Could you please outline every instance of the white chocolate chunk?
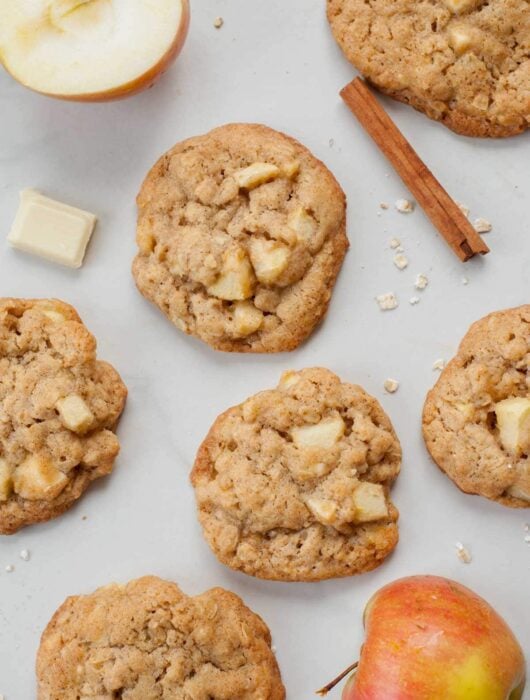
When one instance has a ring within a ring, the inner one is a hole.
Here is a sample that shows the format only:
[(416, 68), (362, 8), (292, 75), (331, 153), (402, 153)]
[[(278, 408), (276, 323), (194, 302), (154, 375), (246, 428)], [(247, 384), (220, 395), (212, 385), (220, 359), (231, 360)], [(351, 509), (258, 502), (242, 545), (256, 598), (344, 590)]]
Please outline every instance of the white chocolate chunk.
[(298, 160), (293, 160), (286, 163), (282, 166), (282, 171), (284, 175), (290, 179), (295, 178), (298, 174), (300, 170), (300, 164)]
[(467, 420), (471, 419), (475, 413), (475, 409), (473, 404), (468, 402), (463, 402), (459, 401), (454, 404), (456, 408), (463, 416)]
[(296, 446), (300, 448), (313, 448), (330, 449), (339, 441), (344, 434), (345, 428), (345, 424), (341, 417), (338, 415), (331, 418), (321, 420), (319, 423), (296, 427), (291, 430), (291, 436)]
[(86, 403), (81, 397), (76, 394), (70, 394), (70, 395), (57, 401), (55, 406), (65, 427), (74, 432), (79, 433), (85, 433), (90, 427), (94, 420), (94, 416)]
[(96, 224), (96, 217), (90, 213), (48, 198), (33, 190), (25, 190), (20, 193), (20, 205), (11, 230), (8, 236), (8, 242), (15, 248), (69, 267), (78, 268), (82, 265), (87, 245)]
[(353, 501), (355, 508), (355, 520), (358, 522), (368, 522), (378, 520), (388, 516), (388, 510), (383, 487), (379, 484), (375, 484), (367, 482), (361, 482), (354, 492), (353, 497)]
[(287, 221), (289, 228), (295, 231), (298, 241), (308, 244), (311, 242), (318, 230), (318, 225), (315, 219), (302, 207), (299, 207), (291, 212)]
[(467, 29), (457, 26), (449, 29), (448, 36), (449, 44), (458, 56), (463, 55), (472, 45), (472, 35)]
[(275, 179), (281, 175), (280, 169), (273, 164), (261, 162), (256, 162), (249, 166), (235, 172), (233, 176), (239, 188), (250, 190), (255, 188), (260, 185)]
[(450, 10), (454, 13), (458, 13), (467, 11), (474, 8), (478, 6), (479, 2), (482, 2), (482, 0), (445, 0), (445, 3), (449, 10)]
[(284, 245), (275, 241), (257, 238), (252, 238), (250, 244), (250, 257), (256, 276), (261, 283), (268, 284), (272, 284), (277, 280), (286, 268), (289, 262), (290, 252), (288, 248)]
[(13, 481), (14, 491), (20, 496), (28, 500), (52, 500), (58, 496), (65, 487), (68, 481), (67, 477), (58, 469), (55, 467), (51, 461), (42, 456), (36, 455), (30, 455), (14, 470)]
[(295, 467), (291, 467), (291, 470), (297, 480), (302, 481), (306, 481), (325, 476), (330, 469), (322, 462), (307, 465), (300, 464)]
[(530, 399), (521, 397), (515, 397), (498, 402), (495, 406), (495, 410), (499, 432), (499, 438), (504, 448), (513, 455), (518, 456), (530, 450)]
[(520, 484), (518, 483), (514, 484), (507, 489), (507, 493), (511, 496), (522, 500), (530, 502), (530, 484), (527, 479), (527, 484)]
[(315, 498), (307, 498), (306, 504), (312, 514), (316, 517), (318, 521), (326, 525), (332, 523), (337, 510), (337, 505), (332, 501)]
[(5, 459), (0, 456), (0, 502), (5, 501), (8, 499), (12, 491), (13, 484), (12, 481), (12, 470)]
[(282, 373), (279, 384), (279, 389), (285, 389), (289, 388), (295, 384), (300, 380), (300, 376), (298, 372), (291, 370), (287, 370)]
[(225, 257), (222, 271), (216, 282), (208, 287), (208, 292), (213, 295), (221, 299), (228, 300), (245, 300), (253, 295), (255, 279), (253, 270), (247, 255), (243, 249), (239, 249), (229, 251)]
[(251, 302), (245, 301), (237, 302), (236, 301), (234, 313), (234, 325), (238, 334), (242, 336), (247, 336), (258, 330), (262, 326), (264, 317), (262, 312), (254, 306)]

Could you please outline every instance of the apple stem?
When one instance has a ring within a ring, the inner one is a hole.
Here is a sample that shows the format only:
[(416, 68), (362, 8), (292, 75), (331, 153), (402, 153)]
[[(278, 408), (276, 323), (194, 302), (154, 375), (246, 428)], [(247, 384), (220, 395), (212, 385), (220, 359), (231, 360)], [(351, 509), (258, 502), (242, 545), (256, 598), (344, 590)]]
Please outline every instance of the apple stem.
[(328, 692), (334, 688), (337, 684), (358, 667), (358, 661), (356, 661), (347, 668), (341, 673), (333, 680), (327, 684), (322, 688), (315, 693), (322, 697), (326, 696)]

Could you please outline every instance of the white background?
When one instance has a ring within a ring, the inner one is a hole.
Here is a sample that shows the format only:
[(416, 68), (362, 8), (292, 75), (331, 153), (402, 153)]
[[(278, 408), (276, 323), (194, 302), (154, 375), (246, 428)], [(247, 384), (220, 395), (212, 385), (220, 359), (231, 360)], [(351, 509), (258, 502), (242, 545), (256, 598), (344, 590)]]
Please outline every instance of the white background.
[[(124, 581), (150, 572), (176, 581), (191, 595), (218, 584), (237, 592), (270, 625), (289, 698), (302, 700), (357, 657), (363, 635), (361, 616), (365, 601), (382, 585), (405, 574), (432, 573), (455, 578), (484, 595), (509, 622), (528, 655), (530, 644), (528, 605), (530, 546), (523, 541), (530, 511), (514, 510), (462, 493), (431, 463), (420, 437), (420, 414), (426, 392), (438, 376), (431, 366), (438, 357), (449, 358), (471, 322), (493, 310), (528, 302), (530, 281), (530, 135), (499, 141), (462, 139), (410, 109), (387, 100), (385, 105), (403, 131), (453, 196), (495, 225), (487, 239), (492, 254), (462, 265), (418, 209), (408, 216), (378, 206), (409, 194), (338, 97), (338, 91), (354, 74), (332, 40), (321, 0), (195, 0), (188, 43), (176, 64), (155, 88), (123, 102), (95, 105), (63, 103), (33, 94), (0, 74), (0, 292), (2, 296), (59, 297), (73, 304), (98, 340), (100, 357), (117, 366), (131, 393), (119, 430), (122, 449), (113, 476), (99, 482), (63, 517), (0, 539), (0, 692), (9, 700), (29, 700), (35, 697), (34, 660), (42, 628), (67, 595), (90, 591), (113, 580)], [(175, 142), (229, 121), (260, 121), (297, 137), (330, 167), (348, 195), (350, 247), (326, 321), (304, 346), (290, 355), (246, 356), (219, 354), (177, 331), (135, 288), (129, 269), (135, 250), (135, 196), (148, 167)], [(392, 494), (401, 514), (401, 539), (395, 554), (375, 572), (358, 577), (315, 584), (282, 584), (254, 579), (220, 566), (201, 537), (188, 475), (197, 447), (216, 415), (257, 391), (274, 386), (282, 369), (324, 365), (378, 397), (394, 422), (404, 449), (403, 471)], [(95, 212), (100, 219), (82, 270), (70, 271), (8, 249), (5, 239), (18, 205), (18, 190), (32, 186), (51, 196)], [(401, 239), (411, 266), (401, 273), (394, 267), (388, 241), (393, 235)], [(373, 297), (394, 290), (401, 300), (398, 310), (382, 313)], [(454, 544), (459, 539), (473, 552), (469, 566), (457, 560)], [(382, 385), (387, 376), (401, 381), (397, 395), (385, 395)], [(426, 272), (430, 282), (424, 293), (413, 290), (415, 275)], [(29, 563), (18, 558), (23, 547), (32, 551)], [(225, 17), (222, 30), (212, 25), (217, 15)], [(422, 297), (417, 307), (408, 304), (414, 294)]]

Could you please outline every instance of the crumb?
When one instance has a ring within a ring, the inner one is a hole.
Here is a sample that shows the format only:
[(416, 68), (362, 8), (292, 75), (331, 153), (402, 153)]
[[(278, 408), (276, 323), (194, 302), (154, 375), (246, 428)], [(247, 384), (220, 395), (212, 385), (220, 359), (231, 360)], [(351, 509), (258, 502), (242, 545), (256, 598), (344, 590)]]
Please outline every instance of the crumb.
[(29, 561), (31, 556), (29, 550), (25, 549), (22, 549), (20, 553), (20, 558), (24, 561)]
[(523, 527), (523, 528), (526, 532), (530, 532), (530, 525), (529, 523), (525, 523)]
[[(276, 653), (277, 649), (278, 648), (274, 645), (271, 645), (271, 651), (274, 653)], [(1, 700), (1, 697), (0, 699)]]
[(398, 212), (403, 213), (408, 213), (412, 212), (414, 208), (414, 204), (410, 201), (405, 199), (399, 199), (395, 201), (395, 206)]
[(438, 358), (433, 364), (432, 369), (441, 371), (445, 368), (446, 364), (445, 360), (441, 358)]
[(391, 249), (396, 249), (401, 247), (401, 243), (399, 239), (395, 238), (392, 238), (389, 245)]
[(389, 378), (385, 380), (384, 385), (384, 389), (389, 393), (394, 393), (398, 390), (399, 386), (399, 382), (398, 381), (394, 379)]
[(524, 538), (524, 541), (529, 544), (530, 544), (530, 535), (526, 535)]
[(460, 542), (455, 542), (455, 546), (457, 550), (457, 555), (460, 560), (464, 563), (468, 564), (472, 561), (472, 557), (470, 551)]
[(398, 301), (394, 293), (389, 292), (389, 293), (382, 294), (377, 296), (376, 300), (381, 310), (392, 310), (398, 307)]
[(468, 285), (469, 283), (469, 279), (467, 277), (463, 277), (462, 280), (461, 279), (463, 285)]
[(477, 233), (482, 234), (491, 232), (492, 228), (492, 224), (487, 220), (483, 218), (478, 218), (474, 221), (473, 225)]
[(330, 138), (328, 144), (330, 148), (333, 147), (334, 143), (334, 139), (332, 138)]
[(221, 17), (217, 17), (214, 21), (214, 26), (216, 29), (220, 29), (223, 25), (224, 23), (224, 19)]
[(400, 270), (403, 270), (408, 266), (409, 262), (405, 255), (401, 253), (400, 253), (394, 257), (394, 263), (396, 267)]
[(384, 210), (388, 210), (389, 208), (389, 207), (388, 203), (384, 202), (381, 202), (379, 206), (380, 206), (380, 208)]
[(464, 215), (467, 217), (469, 216), (470, 210), (467, 206), (455, 200), (455, 202)]
[(416, 296), (414, 296), (410, 298), (409, 303), (412, 305), (416, 305), (420, 302), (420, 298)]
[(429, 282), (428, 277), (424, 274), (419, 274), (416, 276), (416, 280), (414, 284), (415, 288), (419, 290), (423, 290), (428, 286)]
[(86, 519), (87, 521), (87, 517), (85, 514), (81, 519), (85, 521)]
[(9, 573), (13, 572), (15, 568), (14, 565), (10, 564), (9, 564), (5, 567), (5, 571), (8, 573)]

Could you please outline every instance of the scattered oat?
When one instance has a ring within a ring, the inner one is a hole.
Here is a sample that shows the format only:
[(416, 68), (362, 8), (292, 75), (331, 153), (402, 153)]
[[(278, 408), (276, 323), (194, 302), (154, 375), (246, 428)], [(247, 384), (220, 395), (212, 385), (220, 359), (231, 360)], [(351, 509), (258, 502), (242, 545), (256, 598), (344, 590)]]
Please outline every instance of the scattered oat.
[(455, 200), (456, 203), (459, 208), (466, 217), (468, 217), (470, 212), (470, 209), (465, 205)]
[(492, 228), (492, 224), (487, 220), (483, 218), (478, 218), (474, 221), (473, 225), (477, 233), (482, 234), (491, 232)]
[(29, 561), (31, 556), (29, 550), (25, 549), (22, 549), (20, 553), (20, 558), (24, 561)]
[(381, 202), (379, 206), (380, 206), (380, 208), (384, 210), (388, 210), (389, 208), (389, 207), (388, 203), (384, 202)]
[(414, 296), (410, 298), (409, 303), (412, 305), (416, 305), (420, 302), (420, 298), (416, 296)]
[(396, 238), (392, 238), (389, 244), (391, 249), (396, 249), (400, 247), (401, 246), (401, 242), (400, 240)]
[(469, 283), (469, 279), (467, 277), (463, 277), (462, 280), (461, 279), (463, 285), (468, 285)]
[(526, 532), (530, 532), (530, 525), (529, 523), (525, 523), (523, 527), (523, 528)]
[(444, 359), (440, 358), (434, 361), (432, 369), (434, 370), (438, 370), (440, 371), (444, 369), (446, 365), (446, 361)]
[(224, 23), (224, 19), (221, 17), (217, 17), (214, 21), (214, 26), (216, 29), (220, 29), (223, 25)]
[(530, 544), (530, 534), (524, 537), (524, 541), (529, 544)]
[(390, 378), (389, 378), (385, 380), (384, 385), (384, 389), (389, 393), (394, 393), (398, 390), (399, 386), (399, 382), (397, 380)]
[[(278, 648), (274, 645), (271, 645), (271, 651), (274, 653), (276, 653), (277, 649)], [(1, 700), (1, 697), (0, 699)]]
[(395, 201), (395, 206), (398, 212), (403, 213), (410, 213), (414, 210), (414, 205), (411, 201), (404, 199), (399, 199)]
[(377, 296), (376, 300), (381, 310), (392, 310), (398, 307), (398, 301), (394, 293), (389, 292), (389, 293), (382, 294)]
[(394, 258), (394, 263), (396, 267), (400, 270), (403, 270), (408, 266), (409, 262), (406, 256), (401, 253), (398, 253)]
[(10, 564), (9, 564), (5, 567), (5, 571), (8, 573), (9, 573), (13, 572), (15, 568), (14, 565)]
[(455, 542), (455, 546), (457, 550), (457, 555), (460, 560), (464, 563), (468, 564), (472, 561), (472, 557), (470, 551), (460, 542)]

